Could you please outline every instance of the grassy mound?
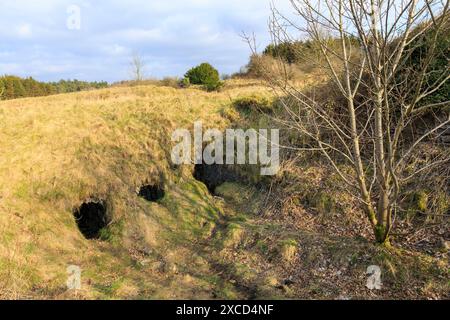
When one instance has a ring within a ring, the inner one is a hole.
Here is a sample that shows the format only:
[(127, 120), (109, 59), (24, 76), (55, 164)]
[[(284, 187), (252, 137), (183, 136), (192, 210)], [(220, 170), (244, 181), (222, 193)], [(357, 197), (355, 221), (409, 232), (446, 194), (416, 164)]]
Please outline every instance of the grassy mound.
[[(75, 264), (82, 269), (82, 290), (76, 294), (81, 298), (162, 298), (191, 297), (195, 293), (200, 298), (205, 287), (205, 298), (211, 297), (211, 283), (205, 278), (208, 273), (187, 279), (181, 268), (202, 269), (202, 258), (191, 251), (192, 243), (210, 235), (221, 214), (206, 189), (192, 177), (191, 168), (172, 168), (170, 161), (171, 135), (175, 128), (192, 128), (194, 121), (203, 120), (205, 125), (223, 128), (229, 123), (220, 113), (236, 99), (258, 91), (267, 95), (265, 88), (257, 84), (250, 86), (234, 86), (219, 93), (208, 93), (195, 89), (178, 90), (166, 87), (145, 86), (129, 88), (114, 88), (82, 93), (0, 102), (0, 111), (0, 207), (0, 298), (64, 298), (71, 294), (66, 291), (67, 267)], [(76, 216), (81, 208), (91, 202), (104, 204), (107, 222), (104, 226), (94, 217), (95, 225), (100, 225), (89, 241), (78, 227), (82, 222), (85, 229), (92, 225)], [(157, 202), (150, 202), (139, 196), (140, 187), (162, 184), (165, 190), (164, 197)]]
[[(249, 166), (241, 166), (238, 181), (228, 181), (211, 190), (195, 179), (194, 166), (173, 166), (170, 161), (171, 135), (176, 128), (192, 129), (194, 121), (203, 120), (203, 125), (221, 129), (238, 126), (242, 128), (270, 126), (271, 113), (280, 111), (270, 105), (271, 91), (255, 80), (228, 80), (220, 94), (193, 89), (178, 89), (153, 85), (111, 88), (97, 91), (0, 102), (0, 298), (95, 299), (174, 299), (178, 298), (217, 299), (286, 298), (348, 299), (397, 298), (448, 298), (448, 263), (444, 253), (435, 257), (413, 249), (388, 249), (376, 247), (364, 237), (366, 226), (356, 205), (333, 175), (315, 159), (305, 159), (305, 164), (284, 165), (279, 175), (269, 182), (264, 180)], [(371, 264), (382, 267), (383, 290), (374, 292), (366, 288), (366, 270)], [(68, 267), (74, 265), (82, 268), (81, 290), (67, 290)]]

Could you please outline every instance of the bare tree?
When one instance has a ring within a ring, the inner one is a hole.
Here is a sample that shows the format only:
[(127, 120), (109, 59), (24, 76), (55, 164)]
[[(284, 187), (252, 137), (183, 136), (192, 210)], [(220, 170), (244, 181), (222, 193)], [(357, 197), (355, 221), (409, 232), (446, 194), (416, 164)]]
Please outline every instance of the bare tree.
[(141, 57), (138, 53), (134, 53), (132, 57), (131, 64), (131, 70), (133, 78), (133, 80), (137, 82), (138, 83), (144, 80), (144, 75), (145, 63)]
[[(274, 8), (270, 26), (273, 40), (276, 44), (294, 40), (293, 35), (304, 35), (314, 43), (320, 53), (321, 59), (310, 61), (327, 72), (344, 102), (344, 106), (338, 110), (330, 110), (329, 106), (313, 96), (298, 89), (283, 77), (270, 77), (269, 82), (290, 99), (282, 99), (288, 117), (276, 118), (279, 122), (309, 138), (310, 142), (304, 149), (319, 150), (361, 202), (378, 243), (388, 244), (394, 214), (398, 206), (400, 192), (403, 186), (415, 176), (432, 168), (448, 166), (450, 158), (448, 148), (437, 157), (418, 166), (414, 164), (414, 153), (420, 145), (450, 123), (448, 108), (450, 101), (430, 102), (426, 99), (443, 87), (450, 78), (449, 67), (439, 71), (432, 68), (433, 61), (440, 54), (438, 43), (444, 32), (448, 32), (449, 0), (290, 0), (295, 14), (294, 21)], [(411, 123), (425, 112), (436, 111), (433, 126), (417, 135), (410, 135)], [(426, 55), (417, 65), (411, 66), (411, 57), (424, 38), (428, 42)], [(353, 169), (351, 173), (342, 170), (342, 163), (350, 164)]]

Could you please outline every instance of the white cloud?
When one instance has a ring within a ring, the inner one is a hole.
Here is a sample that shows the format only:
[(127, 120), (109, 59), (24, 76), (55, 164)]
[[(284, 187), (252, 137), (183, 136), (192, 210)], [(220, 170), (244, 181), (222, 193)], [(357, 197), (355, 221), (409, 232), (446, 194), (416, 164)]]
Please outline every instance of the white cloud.
[(125, 39), (132, 42), (154, 41), (158, 41), (163, 39), (163, 35), (160, 29), (156, 28), (150, 29), (130, 28), (128, 29), (120, 30), (113, 35), (117, 36), (119, 38)]
[(106, 45), (102, 46), (102, 51), (107, 55), (116, 56), (131, 55), (132, 51), (129, 49), (125, 47), (118, 44), (114, 44), (112, 45)]
[[(22, 0), (8, 1), (0, 0), (2, 9), (0, 11), (0, 36), (2, 40), (0, 75), (8, 70), (22, 76), (32, 75), (44, 80), (85, 76), (87, 80), (118, 80), (128, 77), (129, 60), (132, 52), (138, 51), (152, 64), (147, 67), (151, 76), (181, 75), (190, 67), (198, 62), (209, 61), (215, 64), (221, 72), (228, 73), (236, 71), (247, 62), (250, 51), (240, 37), (241, 31), (255, 32), (261, 49), (269, 42), (267, 24), (270, 14), (270, 0), (126, 0), (46, 0), (34, 1)], [(81, 6), (81, 30), (68, 30), (66, 24), (68, 16), (66, 8), (72, 4)], [(283, 9), (287, 8), (288, 0), (275, 0), (276, 4)]]
[(32, 36), (32, 26), (29, 24), (23, 24), (17, 27), (17, 35), (20, 37), (28, 37)]

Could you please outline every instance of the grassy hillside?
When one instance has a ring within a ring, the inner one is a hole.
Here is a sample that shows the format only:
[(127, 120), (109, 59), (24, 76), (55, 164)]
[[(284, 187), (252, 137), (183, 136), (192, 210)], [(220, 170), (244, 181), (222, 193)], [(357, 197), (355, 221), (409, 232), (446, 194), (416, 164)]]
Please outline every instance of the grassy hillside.
[[(378, 248), (360, 236), (366, 227), (352, 200), (338, 187), (339, 183), (318, 161), (309, 161), (302, 167), (285, 165), (283, 171), (269, 183), (225, 182), (212, 195), (205, 185), (193, 178), (193, 166), (174, 167), (170, 162), (171, 134), (175, 128), (192, 128), (194, 121), (203, 120), (205, 126), (220, 128), (270, 126), (270, 118), (251, 110), (255, 101), (269, 103), (272, 91), (254, 80), (230, 80), (219, 94), (193, 89), (178, 89), (157, 86), (119, 87), (90, 92), (0, 102), (0, 294), (0, 298), (158, 299), (193, 298), (215, 299), (252, 298), (364, 298), (445, 297), (448, 293), (448, 264), (444, 254), (435, 257), (411, 250)], [(108, 223), (99, 233), (98, 239), (86, 239), (78, 227), (75, 216), (82, 203), (103, 203)], [(366, 288), (366, 268), (372, 264), (382, 265), (384, 289), (375, 293)], [(82, 290), (68, 291), (66, 285), (68, 265), (79, 265), (82, 270)], [(141, 186), (159, 187), (164, 194), (156, 201), (148, 201), (139, 196)], [(244, 175), (252, 179), (252, 173), (243, 167)]]
[[(0, 103), (0, 196), (0, 298), (43, 297), (59, 298), (65, 294), (66, 268), (73, 263), (83, 268), (83, 290), (79, 293), (82, 298), (135, 297), (167, 298), (192, 296), (190, 286), (201, 292), (201, 286), (210, 286), (208, 279), (167, 278), (162, 271), (174, 271), (177, 262), (182, 261), (184, 267), (196, 269), (195, 263), (183, 259), (202, 260), (186, 248), (186, 242), (197, 241), (210, 233), (221, 214), (212, 201), (205, 187), (194, 180), (189, 168), (170, 169), (170, 135), (175, 128), (191, 128), (194, 120), (202, 119), (207, 124), (222, 128), (228, 122), (219, 114), (231, 104), (231, 99), (258, 91), (267, 94), (267, 88), (257, 85), (241, 87), (237, 85), (220, 93), (206, 93), (195, 89), (185, 90), (150, 86), (106, 89), (98, 91), (30, 99), (22, 99)], [(103, 235), (106, 241), (86, 240), (78, 229), (73, 213), (83, 202), (105, 200), (111, 223)], [(142, 184), (163, 184), (167, 194), (160, 203), (151, 203), (138, 197), (137, 191)], [(178, 288), (181, 280), (186, 282), (186, 289)]]

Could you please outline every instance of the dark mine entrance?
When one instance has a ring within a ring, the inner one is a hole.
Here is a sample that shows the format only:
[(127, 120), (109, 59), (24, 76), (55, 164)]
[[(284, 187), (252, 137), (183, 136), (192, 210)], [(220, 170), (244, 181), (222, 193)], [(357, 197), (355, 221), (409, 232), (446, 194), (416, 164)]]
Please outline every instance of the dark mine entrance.
[(240, 176), (229, 167), (231, 166), (215, 164), (210, 165), (204, 164), (196, 164), (194, 170), (194, 178), (199, 181), (204, 183), (212, 194), (214, 194), (217, 187), (227, 182), (235, 182), (240, 180)]
[(159, 185), (145, 185), (140, 188), (138, 195), (144, 199), (151, 202), (156, 202), (160, 200), (165, 196), (165, 192), (163, 187)]
[(79, 229), (86, 239), (98, 239), (100, 235), (100, 231), (108, 225), (108, 220), (106, 212), (106, 204), (102, 201), (97, 202), (91, 202), (83, 203), (81, 207), (74, 212), (74, 215)]

